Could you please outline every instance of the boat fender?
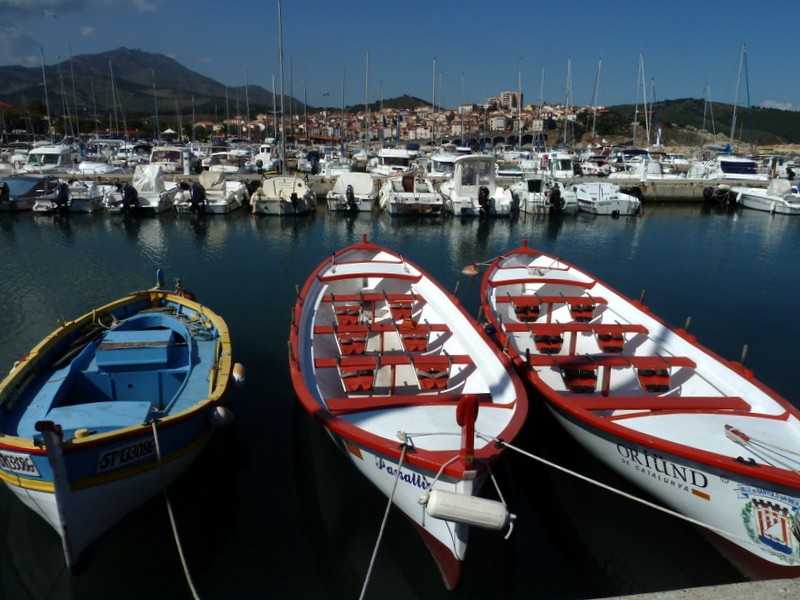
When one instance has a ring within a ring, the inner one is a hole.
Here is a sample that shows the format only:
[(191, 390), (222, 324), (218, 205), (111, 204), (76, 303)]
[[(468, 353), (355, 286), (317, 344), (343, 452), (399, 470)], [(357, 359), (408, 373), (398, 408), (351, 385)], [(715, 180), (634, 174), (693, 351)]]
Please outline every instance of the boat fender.
[(420, 502), (425, 506), (427, 515), (435, 518), (498, 531), (504, 529), (514, 517), (503, 504), (497, 501), (482, 498), (443, 490), (434, 489), (421, 498)]
[(488, 323), (484, 328), (485, 333), (490, 336), (493, 336), (496, 332), (496, 327), (493, 323)]
[(232, 371), (232, 375), (234, 382), (237, 386), (242, 385), (245, 381), (246, 375), (245, 371), (245, 367), (240, 363), (235, 363)]
[(8, 184), (5, 182), (0, 182), (0, 203), (6, 203), (10, 202), (10, 190)]
[(234, 418), (233, 412), (225, 406), (215, 406), (209, 414), (209, 419), (212, 425), (216, 427), (226, 426), (231, 424)]

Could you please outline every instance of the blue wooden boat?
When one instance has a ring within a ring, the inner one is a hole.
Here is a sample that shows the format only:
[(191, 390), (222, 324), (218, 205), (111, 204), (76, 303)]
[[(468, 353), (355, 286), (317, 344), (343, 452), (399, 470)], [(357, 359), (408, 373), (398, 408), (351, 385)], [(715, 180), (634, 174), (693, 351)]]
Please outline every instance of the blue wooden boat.
[(229, 332), (223, 319), (179, 290), (167, 292), (162, 285), (150, 290), (135, 292), (61, 325), (15, 365), (0, 385), (0, 478), (22, 502), (44, 518), (60, 534), (67, 566), (74, 571), (84, 551), (100, 535), (183, 473), (200, 453), (216, 425), (227, 423), (233, 417), (224, 404), (224, 393), (230, 379), (243, 378), (241, 366), (232, 364)]

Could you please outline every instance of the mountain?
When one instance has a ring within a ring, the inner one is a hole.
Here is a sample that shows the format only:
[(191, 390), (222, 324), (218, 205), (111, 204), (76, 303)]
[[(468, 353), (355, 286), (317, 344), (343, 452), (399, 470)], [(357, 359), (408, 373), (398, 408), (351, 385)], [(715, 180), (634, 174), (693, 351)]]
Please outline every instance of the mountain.
[[(83, 117), (97, 113), (102, 116), (124, 107), (126, 114), (151, 116), (154, 112), (154, 98), (158, 99), (158, 113), (175, 114), (177, 109), (184, 115), (191, 113), (193, 107), (196, 115), (216, 115), (223, 118), (226, 114), (245, 113), (248, 104), (252, 115), (273, 110), (273, 94), (259, 86), (251, 85), (235, 87), (228, 87), (183, 66), (173, 59), (161, 54), (123, 48), (112, 51), (88, 55), (79, 55), (58, 64), (44, 67), (47, 95), (42, 84), (42, 69), (38, 67), (27, 68), (18, 66), (0, 67), (0, 102), (8, 103), (21, 111), (29, 110), (31, 102), (46, 108), (45, 103), (49, 104), (51, 115), (61, 115), (66, 105), (72, 115), (76, 106)], [(303, 106), (293, 99), (294, 110)]]

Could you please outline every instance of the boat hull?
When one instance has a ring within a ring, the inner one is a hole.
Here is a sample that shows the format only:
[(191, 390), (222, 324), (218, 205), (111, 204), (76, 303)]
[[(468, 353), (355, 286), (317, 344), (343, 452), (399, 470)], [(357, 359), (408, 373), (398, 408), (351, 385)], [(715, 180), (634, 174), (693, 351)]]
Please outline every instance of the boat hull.
[(218, 412), (232, 370), (229, 333), (223, 320), (213, 312), (180, 294), (157, 289), (129, 295), (62, 325), (17, 363), (0, 385), (0, 430), (0, 478), (21, 501), (48, 522), (61, 537), (66, 564), (71, 569), (77, 568), (86, 549), (109, 528), (181, 475), (201, 452), (219, 421)]
[[(589, 452), (611, 469), (672, 509), (703, 524), (703, 531), (737, 566), (747, 576), (754, 579), (800, 576), (800, 543), (792, 532), (800, 507), (800, 497), (794, 488), (764, 487), (764, 483), (755, 478), (747, 478), (738, 473), (685, 458), (658, 447), (646, 446), (636, 440), (597, 430), (548, 402), (547, 407), (565, 430)], [(742, 551), (742, 543), (747, 544), (751, 551)]]
[(737, 202), (746, 208), (777, 214), (796, 215), (800, 215), (800, 196), (795, 196), (789, 199), (767, 195), (764, 190), (756, 190), (752, 191), (741, 191), (736, 195)]

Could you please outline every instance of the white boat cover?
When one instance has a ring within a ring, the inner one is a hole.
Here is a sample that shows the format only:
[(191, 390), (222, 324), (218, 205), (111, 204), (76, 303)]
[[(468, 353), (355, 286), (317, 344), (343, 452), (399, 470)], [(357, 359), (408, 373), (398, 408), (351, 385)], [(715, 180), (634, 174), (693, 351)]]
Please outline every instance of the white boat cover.
[(139, 192), (160, 193), (165, 190), (165, 186), (163, 170), (160, 165), (137, 165), (134, 172), (132, 183), (133, 187)]

